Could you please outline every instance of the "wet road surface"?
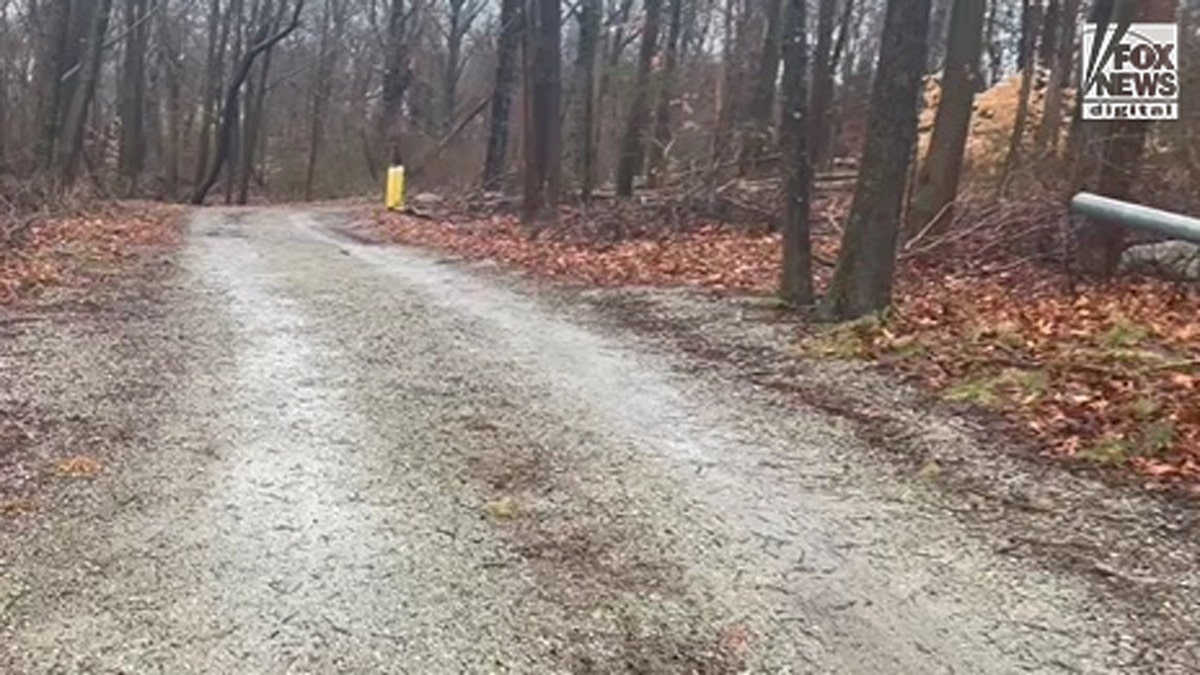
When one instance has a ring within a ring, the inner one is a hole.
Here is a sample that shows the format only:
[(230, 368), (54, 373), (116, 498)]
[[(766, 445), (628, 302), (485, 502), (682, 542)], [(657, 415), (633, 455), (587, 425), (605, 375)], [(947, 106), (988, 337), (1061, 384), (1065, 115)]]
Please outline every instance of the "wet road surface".
[(840, 422), (703, 372), (621, 330), (544, 301), (493, 275), (406, 249), (366, 245), (338, 236), (326, 215), (284, 210), (197, 211), (162, 313), (133, 322), (116, 349), (93, 333), (63, 331), (37, 347), (71, 366), (75, 389), (157, 381), (151, 393), (116, 391), (93, 414), (139, 431), (129, 441), (140, 453), (96, 482), (103, 495), (83, 513), (6, 537), (0, 669), (5, 672), (413, 672), (785, 672), (908, 673), (1119, 672), (1141, 649), (1127, 634), (1129, 619), (1077, 578), (997, 555), (994, 544), (945, 515), (921, 487), (859, 466), (860, 441)]

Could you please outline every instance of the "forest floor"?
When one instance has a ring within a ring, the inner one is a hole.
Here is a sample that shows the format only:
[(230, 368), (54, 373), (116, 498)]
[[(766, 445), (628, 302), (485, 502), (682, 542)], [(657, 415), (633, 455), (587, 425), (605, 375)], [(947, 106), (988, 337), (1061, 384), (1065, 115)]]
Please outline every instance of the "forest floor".
[[(381, 245), (376, 230), (342, 210), (279, 208), (196, 210), (178, 252), (146, 251), (101, 297), (66, 314), (19, 303), (0, 343), (2, 405), (29, 420), (15, 444), (43, 450), (49, 476), (29, 499), (0, 516), (0, 671), (376, 671), (402, 663), (422, 672), (931, 672), (1188, 672), (1200, 657), (1200, 585), (1194, 504), (1062, 468), (864, 363), (797, 357), (798, 317), (762, 295), (710, 292), (704, 288), (548, 283), (487, 262), (468, 263), (414, 247)], [(712, 231), (694, 245), (719, 256), (725, 235)]]
[[(960, 219), (975, 223), (949, 236), (915, 241), (902, 254), (896, 306), (885, 321), (868, 321), (832, 328), (798, 320), (790, 325), (793, 358), (867, 361), (916, 383), (942, 403), (979, 413), (1013, 438), (1032, 443), (1071, 468), (1140, 476), (1147, 487), (1200, 494), (1200, 326), (1200, 286), (1133, 277), (1098, 283), (1074, 279), (1041, 256), (1064, 214), (1056, 204), (1033, 202), (1017, 205), (987, 205)], [(628, 237), (615, 241), (611, 216), (600, 208), (590, 216), (566, 208), (558, 225), (532, 239), (511, 216), (444, 209), (432, 218), (375, 213), (373, 231), (390, 241), (434, 248), (471, 260), (487, 259), (549, 279), (607, 287), (640, 286), (692, 288), (727, 297), (756, 296), (768, 302), (778, 283), (780, 236), (759, 229), (692, 222), (679, 229), (627, 226)], [(835, 223), (845, 203), (829, 197), (818, 203), (815, 240), (818, 285), (826, 283), (840, 236)], [(646, 222), (636, 212), (620, 215), (627, 222)]]

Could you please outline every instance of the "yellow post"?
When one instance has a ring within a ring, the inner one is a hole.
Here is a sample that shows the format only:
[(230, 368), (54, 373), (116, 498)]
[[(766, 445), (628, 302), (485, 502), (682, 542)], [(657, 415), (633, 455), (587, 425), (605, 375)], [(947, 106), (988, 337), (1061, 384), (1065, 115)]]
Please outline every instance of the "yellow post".
[(393, 166), (388, 169), (385, 200), (386, 209), (394, 211), (403, 210), (405, 206), (405, 167), (401, 166)]

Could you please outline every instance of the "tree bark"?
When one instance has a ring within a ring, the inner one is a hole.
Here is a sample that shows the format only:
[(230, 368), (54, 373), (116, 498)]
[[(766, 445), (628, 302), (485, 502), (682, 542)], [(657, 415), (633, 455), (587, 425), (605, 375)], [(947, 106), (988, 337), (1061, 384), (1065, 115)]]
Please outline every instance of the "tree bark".
[(664, 182), (667, 170), (669, 146), (672, 142), (671, 113), (672, 100), (674, 96), (679, 57), (679, 43), (681, 38), (684, 0), (671, 0), (670, 9), (670, 19), (664, 67), (663, 67), (655, 115), (653, 138), (649, 151), (648, 185), (655, 188)]
[(382, 139), (388, 149), (390, 164), (399, 165), (403, 163), (402, 150), (400, 146), (401, 126), (400, 116), (404, 100), (411, 78), (408, 60), (407, 19), (404, 0), (391, 0), (387, 17), (387, 27), (385, 37), (385, 52), (380, 114), (377, 125)]
[(39, 137), (35, 153), (40, 168), (46, 172), (53, 168), (56, 147), (60, 134), (64, 100), (63, 76), (72, 63), (68, 63), (68, 47), (72, 10), (72, 0), (52, 0), (43, 6), (46, 17), (39, 23), (41, 30), (38, 61), (38, 94), (37, 117), (39, 125)]
[(928, 154), (918, 173), (908, 215), (907, 230), (912, 237), (929, 227), (931, 231), (943, 231), (953, 219), (952, 205), (957, 196), (966, 144), (969, 134), (974, 98), (978, 85), (977, 68), (982, 48), (982, 35), (985, 11), (985, 0), (955, 0), (950, 19), (949, 39), (941, 88), (941, 98), (937, 111)]
[(754, 171), (758, 160), (769, 141), (776, 96), (776, 85), (779, 74), (783, 30), (782, 21), (783, 0), (764, 0), (764, 17), (766, 28), (758, 66), (754, 81), (748, 116), (747, 134), (743, 141), (739, 165), (740, 174), (745, 175)]
[(144, 124), (146, 105), (146, 52), (150, 27), (146, 20), (147, 0), (126, 0), (124, 9), (126, 31), (120, 89), (120, 114), (121, 120), (119, 158), (119, 166), (124, 180), (123, 193), (131, 198), (137, 191), (140, 174), (143, 170), (146, 149)]
[(1022, 150), (1028, 125), (1029, 109), (1033, 78), (1036, 68), (1036, 54), (1035, 50), (1040, 23), (1041, 7), (1041, 0), (1023, 0), (1021, 51), (1018, 58), (1022, 66), (1022, 76), (1015, 120), (1010, 140), (999, 188), (1000, 196), (1006, 196), (1014, 173), (1018, 168), (1022, 160)]
[(873, 86), (864, 155), (837, 265), (821, 312), (830, 320), (849, 320), (886, 309), (891, 302), (898, 236), (907, 170), (916, 136), (918, 99), (925, 62), (926, 39), (929, 23), (930, 0), (888, 0), (880, 54)]
[[(822, 166), (825, 161), (825, 155), (829, 140), (829, 116), (833, 95), (835, 67), (833, 63), (833, 35), (838, 0), (821, 0), (818, 9), (816, 45), (814, 55), (812, 95), (809, 111), (811, 121), (808, 148), (812, 166)], [(847, 8), (852, 4), (851, 0), (846, 0)]]
[(618, 197), (627, 198), (632, 196), (635, 177), (640, 173), (644, 158), (644, 142), (649, 112), (648, 108), (651, 70), (657, 46), (662, 0), (645, 0), (645, 16), (634, 92), (626, 121), (616, 179), (616, 190)]
[(526, 25), (525, 66), (527, 99), (525, 115), (525, 183), (523, 213), (523, 221), (536, 236), (539, 222), (544, 218), (556, 219), (561, 177), (561, 54), (562, 24), (560, 0), (529, 0)]
[(213, 163), (206, 178), (192, 194), (191, 203), (195, 205), (202, 205), (209, 192), (218, 180), (232, 148), (237, 121), (241, 89), (258, 57), (291, 34), (299, 25), (305, 1), (297, 0), (290, 21), (282, 28), (274, 34), (270, 33), (270, 24), (264, 22), (256, 33), (254, 40), (242, 58), (226, 91), (218, 134), (216, 151)]
[(103, 58), (103, 48), (113, 0), (98, 0), (91, 13), (83, 55), (78, 65), (78, 83), (74, 88), (63, 118), (62, 135), (56, 147), (56, 166), (61, 184), (69, 188), (75, 181), (82, 153), (88, 116), (94, 98)]
[(577, 58), (578, 85), (582, 96), (577, 140), (579, 144), (578, 170), (580, 178), (580, 199), (585, 204), (590, 203), (594, 189), (596, 172), (597, 62), (603, 7), (602, 0), (581, 0), (579, 12), (579, 47)]
[(1057, 47), (1050, 55), (1050, 74), (1045, 101), (1043, 116), (1035, 137), (1035, 148), (1039, 156), (1053, 155), (1057, 153), (1063, 113), (1064, 90), (1069, 86), (1070, 74), (1073, 64), (1077, 17), (1080, 9), (1081, 0), (1066, 0), (1062, 7), (1058, 33), (1059, 41)]
[(522, 31), (522, 0), (502, 0), (500, 20), (500, 34), (498, 42), (494, 89), (491, 104), (490, 125), (482, 186), (487, 190), (498, 190), (502, 184), (508, 150), (512, 97), (517, 77), (517, 51), (520, 46)]
[(782, 266), (781, 272), (780, 295), (784, 300), (797, 305), (809, 305), (814, 301), (809, 223), (810, 211), (811, 167), (807, 151), (807, 142), (811, 127), (807, 115), (808, 96), (806, 82), (808, 67), (806, 27), (806, 0), (788, 0), (785, 9), (783, 48), (784, 52), (783, 97), (784, 112), (781, 128), (781, 135), (785, 176)]

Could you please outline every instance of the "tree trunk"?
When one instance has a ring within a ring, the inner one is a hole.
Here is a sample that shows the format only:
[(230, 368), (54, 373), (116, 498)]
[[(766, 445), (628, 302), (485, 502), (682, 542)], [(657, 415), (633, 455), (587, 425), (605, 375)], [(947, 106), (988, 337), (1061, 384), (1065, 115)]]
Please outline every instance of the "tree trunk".
[(400, 117), (404, 100), (411, 78), (408, 61), (407, 20), (404, 0), (391, 0), (387, 18), (387, 27), (385, 37), (385, 52), (380, 114), (377, 126), (381, 137), (388, 149), (390, 164), (399, 165), (403, 163), (402, 151), (400, 146), (401, 126)]
[(267, 48), (260, 60), (258, 83), (251, 78), (242, 128), (240, 165), (238, 171), (238, 191), (236, 203), (243, 206), (248, 203), (250, 184), (254, 174), (255, 158), (260, 145), (264, 139), (266, 100), (273, 49)]
[(147, 0), (125, 0), (125, 28), (126, 32), (120, 90), (120, 114), (121, 118), (119, 164), (125, 182), (123, 193), (130, 198), (137, 192), (140, 175), (143, 169), (146, 148), (144, 123), (146, 106), (146, 52), (150, 27), (146, 20)]
[(965, 148), (969, 133), (974, 97), (978, 87), (977, 69), (982, 47), (982, 34), (985, 11), (985, 0), (955, 0), (951, 15), (945, 67), (942, 80), (941, 95), (927, 157), (919, 170), (908, 214), (907, 230), (911, 237), (930, 227), (933, 231), (944, 230), (952, 220), (952, 205), (957, 196)]
[(56, 147), (56, 165), (62, 185), (69, 188), (75, 181), (83, 149), (88, 116), (94, 98), (102, 64), (104, 42), (107, 32), (112, 0), (99, 0), (92, 11), (83, 56), (78, 65), (77, 82), (63, 118), (62, 136)]
[(679, 57), (679, 43), (681, 38), (683, 17), (683, 0), (671, 0), (667, 47), (655, 115), (653, 139), (649, 152), (648, 184), (652, 187), (657, 187), (664, 182), (667, 170), (669, 147), (672, 143), (671, 108), (675, 88)]
[[(822, 166), (826, 159), (825, 155), (829, 142), (829, 118), (833, 95), (835, 68), (833, 62), (833, 34), (838, 0), (820, 0), (817, 23), (817, 40), (814, 56), (812, 96), (809, 111), (811, 120), (808, 147), (809, 156), (813, 166)], [(847, 8), (852, 4), (852, 0), (846, 0)]]
[(635, 177), (640, 173), (644, 158), (644, 142), (649, 112), (648, 108), (651, 70), (657, 46), (662, 0), (645, 0), (645, 16), (634, 92), (626, 121), (616, 179), (616, 190), (618, 197), (628, 198), (632, 196)]
[(788, 0), (785, 9), (783, 48), (784, 52), (783, 101), (784, 111), (781, 128), (781, 136), (785, 177), (782, 262), (780, 294), (784, 300), (797, 305), (808, 305), (813, 303), (812, 259), (809, 227), (810, 209), (811, 167), (807, 151), (807, 142), (811, 127), (806, 112), (808, 101), (806, 82), (808, 66), (806, 28), (806, 0)]
[(72, 0), (51, 0), (47, 5), (43, 5), (45, 17), (39, 24), (41, 28), (37, 73), (38, 90), (37, 118), (39, 125), (39, 137), (35, 154), (40, 168), (45, 171), (52, 169), (60, 132), (64, 101), (62, 80), (67, 69), (72, 66), (67, 53), (72, 11)]
[(578, 85), (582, 95), (578, 133), (579, 153), (580, 199), (585, 204), (590, 203), (595, 184), (596, 166), (596, 154), (597, 62), (603, 7), (602, 0), (582, 0), (579, 12), (579, 47), (577, 58)]
[(531, 11), (526, 14), (526, 87), (527, 95), (525, 137), (525, 181), (523, 221), (537, 235), (537, 224), (544, 218), (556, 219), (561, 177), (561, 53), (562, 25), (560, 0), (529, 0)]
[(1015, 120), (1010, 140), (999, 188), (999, 194), (1006, 197), (1014, 172), (1018, 169), (1021, 162), (1022, 149), (1028, 124), (1030, 99), (1032, 90), (1032, 84), (1036, 68), (1036, 57), (1035, 50), (1040, 22), (1041, 6), (1040, 0), (1023, 0), (1021, 51), (1018, 58), (1022, 66), (1022, 76)]
[[(1098, 132), (1107, 132), (1101, 144), (1102, 152), (1098, 162), (1098, 173), (1092, 192), (1117, 199), (1129, 199), (1138, 178), (1147, 137), (1151, 122), (1122, 120), (1109, 123), (1097, 128)], [(1109, 277), (1117, 271), (1125, 246), (1125, 229), (1117, 224), (1089, 219), (1085, 219), (1076, 232), (1076, 249), (1075, 262), (1078, 269), (1086, 274)], [(1174, 23), (1177, 19), (1177, 0), (1143, 0), (1133, 5), (1117, 1), (1112, 8), (1113, 19), (1120, 20), (1122, 12), (1133, 11), (1132, 19), (1137, 22)], [(1091, 138), (1083, 141), (1087, 146)]]
[(274, 34), (270, 33), (270, 24), (266, 22), (262, 23), (248, 49), (242, 58), (226, 90), (220, 123), (214, 160), (206, 178), (192, 194), (191, 203), (195, 205), (202, 205), (209, 192), (217, 182), (232, 149), (235, 131), (237, 127), (241, 89), (258, 57), (291, 34), (299, 25), (301, 15), (304, 5), (304, 0), (296, 0), (296, 4), (288, 24)]
[(212, 141), (212, 131), (216, 120), (217, 110), (220, 100), (221, 81), (225, 51), (228, 41), (229, 27), (233, 19), (227, 10), (222, 18), (221, 0), (211, 0), (208, 24), (208, 49), (204, 81), (204, 99), (200, 116), (200, 127), (197, 148), (196, 166), (194, 182), (197, 186), (202, 183), (207, 173)]
[(490, 126), (484, 170), (483, 185), (485, 190), (498, 190), (502, 184), (508, 150), (512, 95), (516, 84), (517, 66), (517, 51), (521, 43), (522, 27), (522, 0), (502, 0), (500, 20), (500, 34), (497, 49), (497, 61), (494, 88), (491, 104)]
[(997, 29), (999, 21), (998, 10), (1002, 0), (989, 0), (988, 17), (986, 21), (986, 30), (985, 43), (987, 48), (988, 62), (988, 74), (987, 83), (989, 87), (998, 82), (1002, 74), (1003, 58), (1003, 51), (996, 38)]
[(924, 68), (930, 0), (888, 0), (880, 54), (873, 86), (864, 155), (838, 262), (822, 310), (824, 316), (833, 320), (849, 320), (886, 309), (891, 302), (898, 236), (907, 170), (916, 136), (918, 100)]
[(1063, 113), (1064, 89), (1068, 87), (1073, 64), (1076, 18), (1078, 16), (1081, 0), (1066, 0), (1060, 13), (1059, 43), (1050, 56), (1050, 72), (1042, 120), (1035, 137), (1035, 148), (1039, 156), (1053, 155), (1057, 153)]
[(782, 22), (782, 0), (763, 0), (766, 29), (748, 113), (748, 132), (743, 142), (739, 164), (739, 172), (744, 175), (754, 172), (758, 160), (769, 141), (771, 122), (775, 108), (776, 84), (778, 80), (783, 29)]
[(336, 44), (340, 44), (343, 36), (344, 18), (341, 0), (325, 0), (319, 32), (318, 60), (314, 79), (312, 97), (310, 103), (309, 146), (306, 161), (304, 189), (304, 197), (307, 202), (314, 198), (316, 179), (316, 169), (323, 137), (325, 109), (332, 93), (332, 79), (337, 66), (339, 50), (332, 47)]

